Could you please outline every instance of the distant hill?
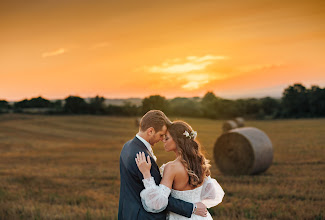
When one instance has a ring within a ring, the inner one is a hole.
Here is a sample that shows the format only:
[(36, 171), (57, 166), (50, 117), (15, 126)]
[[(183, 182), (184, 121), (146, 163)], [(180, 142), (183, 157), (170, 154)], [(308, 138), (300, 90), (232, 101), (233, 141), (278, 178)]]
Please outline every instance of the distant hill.
[[(142, 105), (142, 100), (144, 99), (139, 98), (135, 98), (119, 99), (109, 99), (105, 98), (105, 104), (107, 105), (111, 105), (122, 106), (124, 103), (129, 102), (132, 104), (134, 104), (138, 106)], [(91, 98), (85, 98), (86, 103), (87, 102), (91, 102), (90, 101)]]
[[(137, 106), (141, 106), (142, 104), (143, 99), (139, 98), (135, 98), (117, 99), (109, 99), (105, 98), (105, 104), (107, 105), (111, 105), (122, 106), (124, 103), (129, 102), (132, 104), (134, 104)], [(200, 97), (191, 97), (189, 98), (185, 98), (192, 100), (200, 102), (202, 98)], [(63, 106), (65, 102), (65, 100), (64, 99), (50, 99), (51, 102), (62, 101)], [(89, 97), (87, 98), (83, 98), (88, 104), (93, 97)], [(9, 105), (13, 106), (16, 101), (8, 101)], [(181, 99), (185, 97), (177, 97), (175, 99), (179, 98)], [(173, 99), (168, 99), (169, 101)]]

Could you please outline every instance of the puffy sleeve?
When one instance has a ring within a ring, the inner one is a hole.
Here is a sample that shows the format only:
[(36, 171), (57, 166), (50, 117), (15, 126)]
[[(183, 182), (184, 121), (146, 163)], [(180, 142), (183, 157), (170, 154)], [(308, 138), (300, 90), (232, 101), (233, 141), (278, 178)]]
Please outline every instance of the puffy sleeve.
[(158, 187), (156, 184), (153, 177), (149, 177), (151, 178), (144, 179), (142, 180), (144, 184), (145, 188), (141, 191), (140, 195), (142, 203), (143, 206), (146, 211), (154, 213), (157, 213), (162, 211), (167, 207), (168, 203), (168, 198), (170, 194), (171, 190), (171, 189), (161, 183)]
[(225, 193), (217, 181), (209, 176), (210, 177), (206, 177), (203, 184), (203, 188), (201, 194), (201, 199), (202, 203), (206, 205), (208, 209), (219, 204), (220, 203), (221, 203)]

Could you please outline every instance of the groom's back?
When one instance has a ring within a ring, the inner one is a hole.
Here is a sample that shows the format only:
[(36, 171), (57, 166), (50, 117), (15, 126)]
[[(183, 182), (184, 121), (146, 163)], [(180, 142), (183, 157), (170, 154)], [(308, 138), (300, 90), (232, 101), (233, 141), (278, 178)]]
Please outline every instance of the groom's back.
[(142, 142), (136, 138), (129, 141), (124, 145), (120, 155), (120, 194), (119, 205), (118, 220), (127, 220), (144, 219), (142, 220), (151, 219), (157, 219), (166, 220), (166, 212), (158, 213), (156, 214), (147, 212), (143, 209), (140, 197), (140, 193), (144, 188), (142, 181), (142, 174), (138, 169), (135, 162), (136, 153), (140, 151), (144, 151), (145, 147), (144, 144), (142, 147)]

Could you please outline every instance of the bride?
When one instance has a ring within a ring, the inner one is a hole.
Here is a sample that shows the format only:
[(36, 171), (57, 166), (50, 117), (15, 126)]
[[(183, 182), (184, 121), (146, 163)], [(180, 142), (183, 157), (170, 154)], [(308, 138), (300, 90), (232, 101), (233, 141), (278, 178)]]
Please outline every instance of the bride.
[[(182, 121), (176, 121), (169, 127), (164, 140), (163, 139), (165, 151), (172, 151), (176, 154), (176, 159), (165, 164), (160, 168), (162, 179), (159, 186), (156, 185), (154, 180), (150, 173), (151, 163), (149, 155), (146, 160), (144, 152), (138, 152), (136, 159), (136, 163), (144, 178), (143, 181), (145, 188), (140, 194), (143, 206), (146, 211), (156, 213), (165, 209), (168, 204), (168, 198), (170, 194), (175, 198), (194, 203), (201, 202), (209, 208), (218, 205), (223, 200), (224, 192), (216, 180), (210, 177), (209, 163), (205, 158), (201, 151), (201, 147), (198, 141), (195, 140), (197, 133), (193, 131), (190, 125)], [(172, 212), (169, 212), (167, 216), (168, 220), (185, 219), (189, 219)], [(199, 220), (213, 219), (208, 211), (204, 217), (193, 214), (190, 219)], [(192, 212), (195, 213), (196, 206)]]

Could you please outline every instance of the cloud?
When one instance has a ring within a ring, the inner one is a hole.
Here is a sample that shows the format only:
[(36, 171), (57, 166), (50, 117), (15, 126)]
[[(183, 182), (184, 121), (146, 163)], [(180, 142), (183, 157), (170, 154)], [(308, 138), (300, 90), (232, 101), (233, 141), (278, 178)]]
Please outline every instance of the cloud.
[(150, 66), (146, 66), (137, 69), (137, 71), (141, 70), (150, 73), (155, 73), (161, 75), (161, 79), (170, 82), (175, 83), (179, 83), (181, 88), (188, 90), (193, 90), (198, 89), (213, 80), (217, 79), (219, 77), (213, 72), (208, 71), (208, 66), (215, 64), (219, 60), (224, 60), (229, 58), (225, 56), (215, 56), (210, 54), (203, 56), (190, 56), (183, 58), (177, 58), (169, 59), (163, 62), (159, 65)]
[(182, 88), (188, 90), (192, 90), (197, 89), (206, 84), (209, 83), (210, 80), (214, 79), (214, 77), (212, 77), (208, 74), (189, 74), (184, 77), (187, 81), (187, 83), (183, 85), (182, 84)]
[(196, 62), (210, 61), (217, 60), (221, 60), (228, 59), (228, 57), (226, 56), (221, 56), (205, 55), (207, 56), (199, 57), (193, 56), (189, 56), (188, 55), (187, 60), (190, 60)]
[(276, 68), (282, 67), (284, 64), (262, 64), (242, 65), (234, 64), (233, 61), (227, 62), (231, 59), (226, 56), (206, 55), (204, 56), (188, 56), (184, 58), (175, 58), (166, 60), (159, 65), (147, 66), (138, 69), (137, 71), (141, 70), (150, 73), (159, 74), (161, 80), (167, 84), (170, 83), (176, 84), (185, 90), (196, 90), (202, 88), (206, 85), (218, 81), (236, 77), (243, 75)]
[(143, 68), (146, 72), (157, 73), (165, 73), (176, 74), (187, 73), (204, 70), (208, 66), (212, 64), (217, 60), (221, 60), (228, 59), (228, 57), (224, 56), (219, 56), (208, 55), (200, 57), (194, 56), (189, 56), (184, 59), (176, 58), (168, 60), (159, 65), (147, 67), (147, 66), (143, 67)]
[(259, 71), (271, 69), (283, 67), (285, 65), (283, 64), (260, 64), (256, 65), (251, 65), (241, 66), (237, 68), (238, 71), (242, 73), (246, 73)]
[(100, 48), (102, 48), (110, 46), (111, 44), (107, 42), (102, 42), (95, 44), (91, 47), (89, 48), (92, 50)]
[(163, 73), (176, 74), (187, 73), (200, 70), (204, 70), (206, 67), (206, 66), (211, 64), (211, 62), (198, 63), (194, 63), (188, 62), (189, 63), (175, 64), (164, 63), (160, 66), (145, 67), (145, 70), (152, 73)]
[(193, 90), (198, 89), (212, 80), (213, 80), (219, 77), (216, 74), (216, 73), (208, 71), (208, 66), (216, 63), (216, 61), (228, 59), (228, 57), (224, 56), (205, 55), (200, 57), (198, 56), (190, 56), (183, 58), (179, 58), (169, 59), (165, 61), (159, 65), (149, 66), (145, 66), (140, 69), (146, 72), (160, 74), (162, 80), (168, 80), (174, 83), (179, 83), (182, 88), (188, 90)]
[(59, 48), (61, 49), (58, 49), (54, 51), (48, 52), (44, 52), (42, 55), (43, 58), (54, 56), (62, 55), (63, 54), (67, 52), (67, 49), (63, 48)]

